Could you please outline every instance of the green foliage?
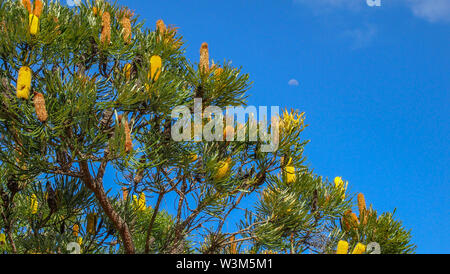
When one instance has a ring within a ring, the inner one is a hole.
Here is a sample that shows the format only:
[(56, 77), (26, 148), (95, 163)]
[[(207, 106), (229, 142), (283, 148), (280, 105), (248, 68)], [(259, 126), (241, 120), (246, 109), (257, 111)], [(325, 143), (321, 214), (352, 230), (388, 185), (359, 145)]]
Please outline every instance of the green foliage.
[[(29, 35), (28, 12), (19, 1), (3, 0), (0, 4), (0, 171), (0, 233), (5, 235), (5, 243), (0, 243), (2, 253), (69, 253), (68, 243), (81, 242), (81, 252), (87, 254), (110, 253), (244, 253), (276, 252), (283, 253), (334, 253), (338, 240), (345, 239), (353, 245), (374, 241), (380, 243), (383, 253), (412, 253), (415, 247), (410, 243), (410, 234), (389, 212), (377, 217), (375, 213), (356, 229), (345, 231), (340, 220), (353, 205), (351, 194), (345, 194), (332, 183), (316, 174), (305, 164), (304, 149), (308, 141), (303, 139), (304, 115), (295, 110), (281, 114), (279, 150), (266, 154), (261, 148), (265, 141), (250, 141), (248, 129), (242, 142), (176, 142), (171, 139), (172, 109), (181, 105), (194, 108), (194, 98), (202, 98), (204, 106), (245, 106), (251, 84), (249, 76), (226, 60), (221, 63), (221, 74), (217, 74), (217, 64), (207, 72), (199, 69), (200, 65), (185, 58), (182, 38), (174, 28), (145, 29), (136, 16), (131, 17), (131, 44), (123, 38), (123, 7), (103, 1), (88, 1), (75, 8), (66, 7), (55, 1), (47, 1), (39, 21), (41, 30), (35, 35)], [(18, 72), (22, 66), (29, 66), (33, 73), (30, 100), (18, 99), (16, 93)], [(44, 95), (48, 119), (42, 123), (37, 117), (34, 92)], [(107, 12), (111, 15), (111, 43), (102, 43), (101, 34), (104, 29), (101, 14)], [(162, 57), (159, 79), (148, 77), (152, 67), (150, 59), (156, 55)], [(133, 198), (142, 194), (150, 200), (143, 211)], [(36, 195), (38, 205), (36, 214), (32, 213), (31, 196)], [(121, 186), (130, 194), (126, 197), (114, 194)], [(257, 127), (248, 123), (244, 125), (235, 123), (235, 129)], [(294, 181), (288, 180), (288, 169), (295, 169)], [(79, 226), (78, 233), (73, 233), (74, 226)], [(112, 185), (103, 184), (107, 178)]]

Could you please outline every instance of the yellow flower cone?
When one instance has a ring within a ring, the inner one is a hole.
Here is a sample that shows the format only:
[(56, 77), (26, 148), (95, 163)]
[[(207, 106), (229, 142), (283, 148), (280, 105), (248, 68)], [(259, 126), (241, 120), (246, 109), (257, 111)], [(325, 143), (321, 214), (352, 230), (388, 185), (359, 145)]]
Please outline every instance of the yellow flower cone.
[(355, 247), (353, 251), (352, 250), (352, 254), (363, 254), (366, 250), (366, 246), (364, 244), (358, 243)]
[(348, 250), (349, 246), (348, 242), (344, 241), (343, 242), (342, 240), (338, 242), (338, 244), (336, 254), (348, 254)]
[(342, 199), (345, 199), (345, 194), (347, 186), (345, 184), (341, 177), (336, 177), (334, 181), (335, 185), (335, 187), (341, 191), (342, 195)]
[(131, 75), (132, 65), (128, 63), (128, 64), (125, 65), (123, 69), (123, 71), (125, 75), (127, 81), (129, 81), (131, 79)]
[(33, 14), (29, 14), (29, 31), (31, 35), (36, 35), (38, 33), (39, 27), (39, 17)]
[[(296, 178), (296, 170), (292, 163), (292, 158), (289, 158), (288, 162), (285, 168), (284, 167), (284, 171), (286, 174), (287, 183), (290, 184), (294, 182), (295, 182)], [(284, 162), (284, 159), (283, 160)]]
[(17, 85), (17, 90), (16, 90), (18, 99), (19, 98), (28, 99), (30, 95), (31, 86), (32, 72), (30, 68), (25, 66), (24, 66), (22, 67), (21, 67), (18, 74)]
[(223, 179), (227, 175), (230, 170), (231, 160), (232, 162), (231, 158), (228, 158), (227, 160), (219, 162), (219, 167), (214, 176), (214, 180), (217, 181), (219, 181)]
[(222, 68), (218, 68), (214, 70), (214, 78), (216, 81), (220, 79), (221, 74), (223, 73), (223, 69)]
[(31, 199), (31, 205), (30, 203), (31, 213), (34, 214), (32, 215), (37, 214), (38, 210), (38, 203), (37, 198), (35, 194), (32, 194)]
[(5, 245), (6, 245), (6, 238), (5, 234), (1, 233), (0, 236), (0, 246)]
[(153, 81), (157, 81), (159, 78), (161, 71), (162, 64), (162, 60), (160, 56), (155, 55), (151, 57), (150, 62), (151, 67), (150, 72), (149, 78), (153, 80)]
[(73, 236), (78, 237), (79, 229), (79, 227), (76, 223), (73, 227)]
[(197, 161), (198, 157), (198, 155), (194, 153), (193, 152), (190, 156), (191, 163), (192, 162), (193, 162)]
[(138, 210), (143, 211), (146, 209), (146, 198), (144, 193), (141, 193), (139, 197), (138, 204)]
[(77, 239), (77, 243), (81, 246), (83, 242), (83, 238), (82, 237), (78, 237)]

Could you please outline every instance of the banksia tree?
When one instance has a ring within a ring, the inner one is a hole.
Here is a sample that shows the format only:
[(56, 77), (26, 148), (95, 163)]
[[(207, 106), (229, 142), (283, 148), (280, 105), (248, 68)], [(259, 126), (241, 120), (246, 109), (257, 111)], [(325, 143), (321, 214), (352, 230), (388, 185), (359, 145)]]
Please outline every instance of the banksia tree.
[[(409, 234), (390, 212), (379, 215), (371, 206), (364, 210), (366, 221), (357, 216), (350, 217), (353, 225), (346, 230), (342, 218), (355, 206), (353, 197), (343, 179), (334, 182), (313, 173), (308, 167), (303, 154), (308, 141), (304, 139), (305, 115), (297, 111), (285, 111), (274, 120), (280, 121), (277, 149), (267, 152), (262, 149), (269, 141), (250, 138), (251, 133), (264, 128), (264, 124), (247, 119), (221, 127), (212, 126), (220, 140), (175, 140), (175, 124), (181, 120), (171, 115), (175, 107), (182, 106), (192, 111), (202, 99), (203, 111), (207, 106), (228, 107), (245, 107), (250, 87), (249, 75), (227, 62), (210, 66), (210, 54), (207, 43), (202, 44), (199, 58), (192, 62), (186, 59), (183, 40), (176, 28), (159, 21), (153, 29), (146, 29), (128, 9), (105, 1), (86, 1), (72, 9), (53, 1), (31, 1), (2, 0), (0, 4), (0, 21), (5, 32), (0, 40), (0, 174), (0, 251), (7, 253), (69, 253), (64, 247), (71, 243), (79, 243), (84, 254), (105, 253), (255, 253), (275, 254), (296, 253), (335, 253), (340, 240), (348, 243), (346, 249), (361, 253), (362, 247), (377, 241), (383, 253), (409, 253), (414, 251)], [(204, 115), (194, 124), (206, 127), (220, 120)], [(224, 131), (228, 135), (243, 133), (243, 139), (222, 142)], [(270, 135), (278, 130), (277, 125), (268, 123), (267, 131)], [(194, 126), (188, 136), (197, 136)], [(183, 124), (188, 128), (190, 121)]]

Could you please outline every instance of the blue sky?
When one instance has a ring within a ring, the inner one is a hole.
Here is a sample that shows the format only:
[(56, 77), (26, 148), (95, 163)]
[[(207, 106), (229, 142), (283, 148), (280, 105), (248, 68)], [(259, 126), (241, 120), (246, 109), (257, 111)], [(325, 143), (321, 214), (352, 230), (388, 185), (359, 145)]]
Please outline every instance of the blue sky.
[(147, 26), (153, 28), (157, 19), (163, 19), (166, 23), (178, 26), (187, 43), (187, 56), (198, 61), (200, 43), (209, 42), (211, 56), (215, 61), (231, 60), (235, 66), (242, 66), (254, 82), (249, 103), (253, 105), (275, 105), (305, 111), (309, 127), (305, 132), (306, 138), (312, 140), (306, 151), (307, 161), (316, 173), (331, 178), (340, 176), (349, 181), (350, 191), (364, 193), (368, 202), (381, 212), (397, 209), (397, 218), (402, 220), (405, 226), (412, 229), (418, 253), (450, 253), (449, 226), (449, 184), (450, 80), (450, 0), (381, 0), (381, 7), (369, 7), (364, 0), (179, 0), (152, 1), (132, 0), (118, 0), (119, 4), (127, 5), (147, 21)]

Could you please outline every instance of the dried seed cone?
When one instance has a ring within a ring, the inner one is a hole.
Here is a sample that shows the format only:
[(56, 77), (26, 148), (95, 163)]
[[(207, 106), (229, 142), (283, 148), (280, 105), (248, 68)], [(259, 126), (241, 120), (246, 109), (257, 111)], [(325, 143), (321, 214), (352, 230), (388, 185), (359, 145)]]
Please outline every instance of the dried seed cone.
[(42, 13), (43, 7), (43, 2), (40, 0), (35, 0), (34, 3), (34, 8), (33, 13), (35, 16), (40, 17)]
[(87, 226), (87, 232), (91, 234), (95, 234), (96, 217), (96, 214), (94, 213), (89, 213), (87, 217), (88, 221)]
[[(132, 150), (133, 146), (132, 144), (131, 133), (127, 119), (126, 118), (123, 125), (124, 126), (125, 140), (125, 152), (127, 153)], [(118, 116), (119, 126), (123, 126), (121, 124), (122, 122), (122, 115), (120, 115)]]
[(162, 60), (160, 56), (155, 55), (151, 57), (150, 62), (151, 67), (150, 72), (150, 74), (149, 79), (150, 77), (153, 81), (157, 81), (159, 78), (161, 72), (162, 64)]
[(208, 45), (207, 43), (203, 43), (201, 46), (200, 53), (200, 61), (199, 63), (201, 72), (204, 73), (208, 73), (209, 71), (210, 66), (209, 63), (209, 52)]
[(24, 66), (20, 68), (18, 75), (16, 91), (16, 94), (18, 98), (28, 99), (30, 94), (31, 86), (32, 72), (30, 68), (25, 66)]
[(36, 92), (33, 99), (35, 110), (38, 118), (41, 122), (45, 122), (48, 118), (48, 116), (46, 108), (45, 99), (43, 95), (43, 94)]
[(120, 21), (121, 27), (122, 25), (123, 33), (122, 31), (123, 38), (126, 44), (130, 44), (131, 42), (132, 37), (131, 22), (130, 18), (126, 16), (124, 16)]
[(339, 241), (338, 244), (336, 254), (348, 254), (348, 250), (349, 246), (348, 242), (344, 241)]
[(39, 29), (39, 17), (35, 16), (34, 14), (30, 14), (29, 17), (29, 31), (31, 35), (36, 35), (38, 33)]
[(129, 126), (128, 121), (125, 121), (124, 124), (125, 140), (125, 150), (127, 153), (131, 151), (133, 147), (132, 143), (131, 134)]
[(128, 191), (126, 187), (123, 187), (122, 190), (123, 196), (123, 200), (127, 200), (128, 198), (129, 191)]
[(102, 23), (101, 42), (103, 44), (109, 45), (111, 40), (111, 17), (109, 13), (107, 12), (103, 12), (102, 17)]
[(230, 242), (233, 242), (230, 245), (230, 254), (237, 254), (237, 243), (233, 243), (235, 240), (235, 236), (233, 236), (230, 238)]
[(22, 0), (22, 4), (27, 10), (31, 15), (32, 12), (32, 5), (30, 0)]

